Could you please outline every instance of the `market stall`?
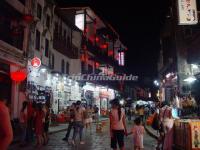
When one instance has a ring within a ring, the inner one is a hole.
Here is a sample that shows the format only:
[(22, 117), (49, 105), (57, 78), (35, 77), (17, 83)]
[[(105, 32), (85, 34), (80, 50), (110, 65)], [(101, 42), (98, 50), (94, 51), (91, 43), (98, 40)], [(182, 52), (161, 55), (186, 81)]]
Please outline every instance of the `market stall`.
[(200, 120), (185, 119), (187, 120), (179, 119), (181, 120), (176, 120), (174, 126), (174, 148), (179, 150), (200, 150)]

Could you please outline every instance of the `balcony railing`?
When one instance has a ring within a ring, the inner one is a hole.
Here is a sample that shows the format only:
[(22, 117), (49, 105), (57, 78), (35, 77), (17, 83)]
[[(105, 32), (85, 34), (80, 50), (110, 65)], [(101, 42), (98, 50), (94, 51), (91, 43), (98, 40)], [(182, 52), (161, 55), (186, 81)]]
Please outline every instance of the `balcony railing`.
[(57, 35), (55, 35), (53, 41), (53, 48), (64, 55), (72, 59), (78, 59), (79, 57), (78, 48), (72, 44), (73, 45), (69, 44), (71, 45), (67, 45), (66, 40), (65, 38), (62, 38)]
[(95, 55), (96, 59), (101, 62), (108, 64), (110, 64), (112, 66), (118, 66), (117, 62), (114, 58), (107, 55), (107, 53), (100, 52), (102, 51), (100, 47), (96, 45), (93, 45), (91, 41), (87, 40), (88, 41), (85, 41), (86, 46), (89, 52), (90, 52)]

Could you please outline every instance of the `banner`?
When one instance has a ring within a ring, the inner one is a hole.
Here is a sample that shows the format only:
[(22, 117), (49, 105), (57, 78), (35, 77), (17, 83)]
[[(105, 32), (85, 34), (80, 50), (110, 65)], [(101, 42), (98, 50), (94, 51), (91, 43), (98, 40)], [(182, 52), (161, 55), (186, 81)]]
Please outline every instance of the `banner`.
[(200, 122), (198, 121), (194, 122), (192, 122), (190, 123), (191, 127), (191, 131), (192, 143), (192, 150), (200, 150)]
[(196, 0), (178, 0), (178, 11), (179, 25), (193, 25), (198, 23), (197, 8), (196, 4)]

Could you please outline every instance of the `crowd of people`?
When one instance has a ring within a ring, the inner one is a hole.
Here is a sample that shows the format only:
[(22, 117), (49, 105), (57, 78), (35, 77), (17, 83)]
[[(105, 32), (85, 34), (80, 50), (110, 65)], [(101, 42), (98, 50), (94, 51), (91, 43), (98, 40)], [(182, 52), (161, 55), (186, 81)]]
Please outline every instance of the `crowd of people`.
[[(125, 150), (124, 137), (125, 136), (133, 135), (133, 144), (134, 150), (140, 150), (144, 149), (143, 141), (144, 135), (144, 124), (147, 117), (144, 116), (151, 114), (150, 109), (145, 109), (145, 107), (138, 107), (138, 113), (134, 115), (134, 123), (132, 128), (129, 132), (126, 125), (126, 114), (131, 122), (133, 113), (129, 110), (125, 110), (120, 104), (119, 99), (115, 99), (110, 102), (112, 107), (109, 112), (110, 126), (111, 149), (116, 150), (118, 146), (121, 150)], [(36, 138), (36, 146), (40, 147), (47, 144), (49, 140), (48, 133), (50, 121), (50, 111), (48, 103), (44, 104), (40, 103), (33, 103), (29, 101), (24, 101), (21, 108), (20, 113), (19, 122), (20, 120), (21, 134), (21, 146), (26, 146), (29, 142), (33, 142), (35, 136)], [(99, 122), (99, 109), (97, 106), (87, 105), (83, 105), (80, 100), (72, 104), (67, 110), (70, 119), (69, 119), (67, 131), (65, 136), (63, 140), (68, 142), (69, 144), (76, 145), (77, 141), (78, 136), (80, 144), (85, 144), (83, 136), (83, 130), (84, 128), (92, 134), (92, 122)], [(152, 123), (153, 128), (159, 131), (160, 135), (158, 142), (157, 148), (159, 149), (161, 144), (161, 149), (168, 150), (172, 150), (173, 136), (173, 129), (172, 131), (173, 124), (172, 109), (166, 104), (161, 105), (157, 105), (157, 109), (154, 113), (154, 120)], [(11, 124), (10, 120), (9, 111), (5, 104), (6, 100), (3, 96), (3, 94), (0, 94), (0, 147), (2, 150), (6, 150), (13, 139), (13, 133)], [(70, 133), (73, 131), (72, 137), (70, 137)]]
[(48, 103), (45, 104), (41, 103), (35, 103), (24, 101), (22, 105), (22, 108), (20, 112), (20, 116), (19, 120), (21, 129), (21, 145), (19, 146), (26, 146), (28, 143), (33, 141), (34, 135), (36, 136), (36, 146), (41, 147), (39, 146), (45, 145), (47, 144), (49, 139), (48, 134), (50, 118), (50, 114), (49, 107)]

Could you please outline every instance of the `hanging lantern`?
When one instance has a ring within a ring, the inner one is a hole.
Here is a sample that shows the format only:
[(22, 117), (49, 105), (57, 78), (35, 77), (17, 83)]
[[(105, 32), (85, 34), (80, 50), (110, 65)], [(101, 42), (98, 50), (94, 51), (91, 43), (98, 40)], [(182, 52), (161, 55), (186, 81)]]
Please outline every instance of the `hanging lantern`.
[(28, 24), (29, 24), (33, 21), (34, 17), (32, 15), (28, 14), (27, 14), (23, 16), (23, 20)]
[(97, 41), (95, 42), (99, 42), (99, 38), (97, 36), (95, 40)]
[(107, 48), (107, 44), (103, 44), (99, 47), (101, 47), (101, 49), (106, 49)]
[(96, 68), (99, 68), (100, 65), (97, 61), (95, 64)]
[(11, 74), (11, 78), (13, 81), (20, 82), (26, 79), (27, 75), (24, 71), (18, 70), (19, 71), (11, 72), (10, 76)]
[(108, 56), (113, 56), (113, 50), (109, 50), (108, 52)]

